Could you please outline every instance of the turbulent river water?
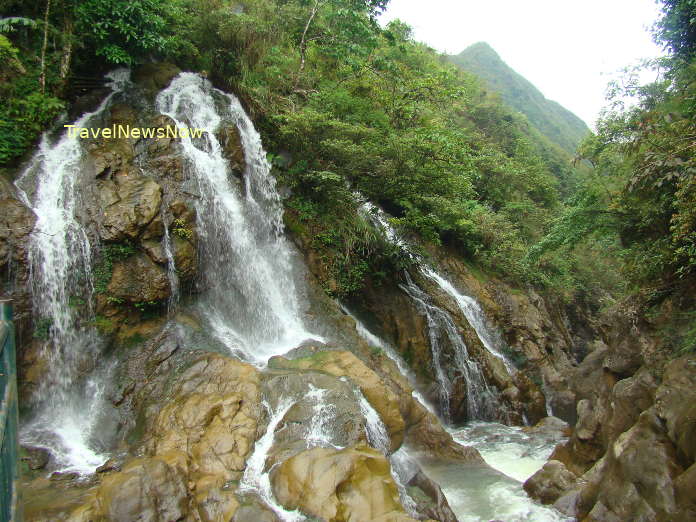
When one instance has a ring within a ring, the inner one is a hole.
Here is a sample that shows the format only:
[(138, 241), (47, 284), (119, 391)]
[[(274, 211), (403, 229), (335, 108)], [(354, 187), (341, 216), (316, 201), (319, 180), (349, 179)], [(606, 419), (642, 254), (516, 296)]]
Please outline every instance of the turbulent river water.
[[(304, 320), (305, 306), (301, 289), (303, 269), (283, 232), (281, 201), (258, 133), (237, 98), (213, 88), (203, 77), (184, 72), (156, 97), (155, 110), (172, 118), (178, 125), (206, 129), (202, 138), (181, 138), (180, 149), (188, 176), (188, 190), (195, 198), (203, 280), (196, 308), (215, 338), (234, 356), (264, 369), (270, 357), (283, 354), (309, 339), (323, 340), (308, 330)], [(109, 384), (114, 363), (102, 354), (104, 342), (93, 325), (93, 252), (99, 249), (82, 209), (79, 172), (85, 163), (86, 150), (78, 138), (64, 135), (52, 140), (47, 137), (17, 183), (25, 203), (34, 210), (38, 221), (30, 243), (35, 320), (51, 319), (50, 335), (44, 344), (54, 370), (39, 393), (33, 414), (23, 419), (22, 442), (51, 449), (55, 469), (90, 474), (108, 458), (109, 407), (103, 393)], [(449, 313), (433, 304), (426, 292), (407, 276), (402, 288), (427, 320), (434, 364), (440, 392), (438, 408), (427, 403), (407, 365), (391, 345), (378, 337), (356, 318), (357, 331), (368, 343), (386, 352), (414, 387), (414, 396), (448, 425), (448, 402), (452, 384), (438, 358), (440, 339), (446, 338), (456, 351), (456, 363), (466, 379), (468, 417), (477, 421), (451, 432), (459, 442), (477, 447), (492, 468), (434, 463), (410, 453), (406, 447), (389, 456), (389, 435), (379, 415), (358, 390), (355, 399), (365, 421), (367, 441), (388, 456), (404, 508), (413, 514), (415, 507), (405, 488), (419, 462), (440, 485), (460, 520), (561, 520), (555, 512), (534, 504), (521, 490), (521, 482), (539, 468), (557, 441), (489, 421), (502, 417), (496, 392), (487, 382), (477, 361), (472, 358)], [(283, 520), (302, 520), (301, 514), (284, 510), (274, 499), (265, 462), (284, 414), (298, 401), (310, 401), (314, 414), (304, 437), (307, 447), (337, 447), (330, 420), (337, 414), (325, 391), (310, 384), (297, 396), (287, 396), (274, 406), (264, 401), (269, 420), (266, 432), (257, 440), (240, 484), (240, 491), (254, 492)], [(502, 360), (509, 372), (516, 371), (500, 352), (499, 335), (488, 326), (479, 304), (459, 291), (433, 268), (424, 264), (419, 269), (457, 302), (486, 349)], [(217, 134), (222, 125), (234, 125), (238, 129), (246, 160), (243, 184), (233, 180)], [(127, 71), (110, 75), (112, 92), (95, 111), (83, 115), (75, 124), (81, 127), (95, 126), (113, 99), (130, 87)], [(167, 307), (171, 318), (179, 304), (179, 289), (167, 223), (165, 219), (164, 247), (172, 296)], [(390, 240), (405, 245), (375, 206), (366, 206)], [(71, 301), (78, 298), (89, 303), (89, 320), (75, 314)]]

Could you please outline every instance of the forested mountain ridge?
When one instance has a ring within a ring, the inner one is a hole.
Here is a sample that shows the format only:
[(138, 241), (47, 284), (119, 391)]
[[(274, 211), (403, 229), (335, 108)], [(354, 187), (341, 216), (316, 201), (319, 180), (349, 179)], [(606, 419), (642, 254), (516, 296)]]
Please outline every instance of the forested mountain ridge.
[(544, 135), (570, 154), (574, 154), (579, 144), (591, 132), (585, 122), (555, 101), (549, 100), (530, 82), (506, 64), (489, 44), (480, 42), (470, 46), (457, 55), (451, 55), (447, 58), (460, 67), (482, 78), (491, 89), (499, 93), (507, 104), (526, 115), (530, 122)]

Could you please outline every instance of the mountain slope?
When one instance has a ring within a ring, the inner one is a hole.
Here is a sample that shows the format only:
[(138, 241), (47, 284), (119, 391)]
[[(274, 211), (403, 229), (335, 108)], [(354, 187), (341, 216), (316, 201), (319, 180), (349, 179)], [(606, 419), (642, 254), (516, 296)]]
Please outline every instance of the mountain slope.
[(498, 92), (507, 104), (526, 115), (530, 122), (544, 135), (570, 153), (574, 153), (577, 146), (590, 130), (580, 118), (556, 102), (549, 100), (531, 83), (507, 65), (487, 43), (479, 42), (469, 47), (458, 55), (449, 56), (450, 60), (463, 69), (473, 73), (485, 80), (490, 88)]

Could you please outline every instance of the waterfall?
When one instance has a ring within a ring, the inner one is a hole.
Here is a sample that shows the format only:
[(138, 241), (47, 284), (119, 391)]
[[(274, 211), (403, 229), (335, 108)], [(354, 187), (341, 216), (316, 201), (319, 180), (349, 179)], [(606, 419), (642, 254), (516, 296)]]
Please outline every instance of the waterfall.
[[(16, 182), (21, 199), (36, 214), (36, 225), (30, 238), (28, 256), (30, 260), (34, 323), (49, 326), (42, 350), (52, 371), (41, 383), (36, 395), (38, 402), (34, 416), (22, 429), (21, 442), (50, 448), (59, 469), (90, 473), (107, 458), (95, 449), (95, 424), (102, 409), (104, 385), (91, 379), (85, 382), (79, 378), (81, 365), (97, 365), (102, 342), (91, 322), (94, 317), (91, 299), (93, 288), (91, 275), (92, 249), (85, 226), (78, 217), (81, 205), (80, 176), (83, 158), (83, 148), (79, 137), (65, 132), (54, 143), (44, 134), (38, 151)], [(129, 83), (129, 71), (121, 70), (107, 76), (112, 91), (94, 111), (85, 114), (74, 123), (79, 127), (86, 127), (108, 107), (113, 97)], [(84, 303), (88, 313), (75, 311), (75, 302)]]
[(426, 317), (432, 356), (432, 363), (439, 386), (440, 407), (446, 422), (451, 422), (450, 413), (450, 399), (452, 392), (453, 384), (445, 371), (442, 359), (442, 342), (447, 341), (451, 346), (455, 356), (456, 369), (462, 373), (466, 389), (467, 418), (471, 420), (476, 419), (490, 419), (495, 418), (498, 407), (496, 396), (489, 387), (484, 377), (480, 366), (474, 359), (470, 357), (466, 346), (459, 333), (457, 328), (449, 314), (432, 303), (428, 295), (411, 280), (410, 276), (406, 273), (406, 284), (399, 285), (412, 299), (420, 313)]
[(309, 425), (307, 436), (307, 444), (308, 448), (317, 447), (331, 447), (337, 449), (344, 449), (332, 443), (331, 431), (331, 420), (336, 418), (337, 411), (335, 405), (327, 402), (326, 398), (328, 390), (314, 387), (310, 382), (308, 391), (305, 397), (315, 402), (312, 418)]
[(413, 476), (413, 461), (403, 446), (396, 452), (389, 456), (390, 444), (390, 438), (386, 427), (379, 414), (372, 406), (360, 390), (356, 388), (356, 396), (358, 400), (361, 412), (366, 421), (365, 430), (369, 444), (389, 458), (392, 476), (397, 486), (402, 504), (406, 511), (413, 516), (418, 516), (416, 503), (407, 492), (406, 485)]
[(168, 315), (172, 314), (179, 300), (179, 280), (176, 269), (172, 246), (169, 225), (165, 216), (162, 216), (162, 221), (164, 229), (163, 246), (164, 253), (167, 260), (167, 275), (171, 293), (167, 305)]
[(263, 436), (256, 441), (253, 452), (247, 460), (245, 471), (239, 485), (239, 492), (250, 492), (258, 494), (261, 498), (274, 512), (280, 519), (286, 522), (297, 522), (305, 520), (304, 516), (297, 511), (287, 511), (276, 501), (272, 491), (270, 479), (270, 470), (264, 471), (269, 451), (273, 445), (276, 429), (294, 403), (290, 397), (284, 397), (274, 410), (265, 400), (263, 404), (269, 414), (269, 424)]
[(357, 333), (370, 345), (381, 349), (396, 365), (400, 372), (407, 380), (413, 389), (412, 396), (424, 407), (433, 414), (436, 414), (435, 409), (416, 387), (416, 379), (414, 374), (403, 359), (394, 348), (390, 344), (374, 334), (353, 314), (348, 310), (345, 306), (341, 305), (342, 311), (352, 318), (355, 322)]
[[(411, 298), (419, 312), (426, 318), (432, 358), (432, 364), (438, 386), (438, 391), (440, 406), (445, 422), (450, 423), (450, 399), (453, 388), (453, 383), (445, 371), (442, 360), (442, 340), (447, 339), (454, 350), (456, 367), (462, 372), (466, 387), (467, 419), (494, 419), (499, 405), (496, 395), (486, 381), (479, 364), (471, 358), (452, 318), (446, 311), (434, 305), (428, 295), (406, 274), (407, 283), (399, 286)], [(485, 347), (496, 356), (502, 359), (510, 372), (513, 368), (496, 348), (492, 335), (485, 324), (480, 306), (472, 299), (462, 295), (445, 279), (423, 262), (421, 258), (415, 254), (389, 223), (386, 214), (379, 208), (368, 201), (364, 201), (361, 206), (361, 211), (375, 226), (383, 230), (390, 241), (399, 246), (417, 263), (422, 274), (434, 281), (459, 304), (466, 318), (475, 330)]]
[[(213, 88), (208, 81), (193, 73), (181, 73), (156, 99), (157, 110), (170, 117), (179, 125), (206, 130), (202, 138), (182, 137), (181, 142), (182, 153), (193, 184), (192, 192), (199, 194), (195, 206), (199, 219), (197, 226), (204, 293), (199, 306), (216, 336), (235, 354), (261, 367), (270, 357), (286, 352), (312, 336), (304, 327), (292, 265), (293, 253), (283, 235), (282, 207), (260, 137), (237, 98)], [(216, 135), (225, 126), (234, 125), (238, 129), (246, 161), (243, 190), (234, 182), (221, 144)]]
[(478, 302), (473, 298), (462, 294), (446, 279), (427, 266), (422, 266), (421, 270), (424, 275), (434, 281), (438, 286), (455, 300), (470, 325), (472, 326), (483, 345), (490, 353), (501, 360), (504, 364), (509, 374), (514, 375), (517, 371), (512, 364), (503, 354), (498, 347), (503, 343), (499, 335), (488, 326), (482, 309)]

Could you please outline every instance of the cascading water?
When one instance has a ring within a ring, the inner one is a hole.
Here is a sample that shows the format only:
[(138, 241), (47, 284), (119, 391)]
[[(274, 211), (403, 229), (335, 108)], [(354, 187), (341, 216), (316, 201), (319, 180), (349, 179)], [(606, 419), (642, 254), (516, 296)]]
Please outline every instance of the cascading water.
[(307, 439), (307, 444), (308, 448), (315, 447), (332, 447), (338, 449), (343, 449), (339, 446), (332, 443), (331, 422), (336, 415), (336, 406), (327, 401), (328, 390), (314, 387), (310, 382), (309, 391), (304, 397), (315, 402), (312, 418), (308, 428)]
[(356, 329), (357, 333), (370, 345), (380, 349), (395, 363), (400, 372), (407, 380), (413, 388), (412, 395), (419, 402), (432, 413), (435, 414), (434, 408), (416, 388), (416, 379), (414, 374), (403, 359), (391, 345), (379, 337), (375, 335), (354, 315), (344, 306), (340, 305), (342, 310), (355, 321)]
[[(43, 349), (52, 370), (42, 382), (36, 395), (38, 403), (32, 419), (22, 428), (22, 443), (50, 447), (57, 469), (90, 473), (107, 458), (97, 451), (98, 441), (94, 428), (103, 405), (105, 370), (98, 371), (86, 380), (80, 378), (81, 367), (98, 366), (102, 342), (90, 320), (93, 316), (91, 297), (93, 292), (91, 275), (92, 249), (86, 229), (78, 216), (81, 207), (80, 175), (84, 152), (79, 137), (66, 132), (54, 142), (43, 136), (39, 149), (16, 183), (22, 201), (33, 210), (37, 219), (29, 244), (34, 322), (48, 328)], [(74, 123), (79, 127), (86, 127), (108, 107), (113, 97), (128, 84), (129, 71), (117, 71), (108, 75), (112, 91), (95, 111), (86, 113)], [(76, 312), (77, 303), (87, 309), (87, 314)]]
[[(286, 352), (312, 336), (304, 327), (292, 265), (293, 254), (282, 232), (282, 207), (260, 138), (237, 98), (213, 88), (208, 81), (193, 73), (182, 73), (156, 98), (157, 109), (172, 118), (178, 125), (206, 130), (202, 138), (181, 137), (181, 148), (194, 184), (193, 190), (201, 196), (196, 199), (197, 214), (202, 217), (197, 226), (200, 242), (204, 292), (200, 306), (215, 334), (232, 352), (262, 367), (270, 357)], [(244, 192), (234, 182), (220, 142), (216, 136), (225, 124), (237, 126), (245, 155)]]
[(171, 293), (167, 305), (168, 314), (172, 314), (179, 300), (179, 280), (176, 269), (171, 240), (169, 226), (164, 216), (162, 219), (164, 229), (163, 246), (163, 250), (167, 260), (167, 275)]
[[(445, 370), (442, 359), (442, 340), (447, 339), (454, 351), (457, 368), (462, 372), (467, 392), (467, 419), (495, 419), (500, 406), (495, 394), (486, 381), (479, 364), (469, 356), (468, 350), (448, 312), (434, 305), (427, 294), (406, 273), (407, 283), (399, 286), (413, 301), (420, 313), (427, 317), (428, 333), (431, 349), (433, 368), (438, 385), (440, 409), (446, 422), (451, 422), (450, 409), (450, 399), (454, 384)], [(389, 240), (403, 249), (410, 257), (418, 262), (419, 269), (423, 275), (435, 281), (459, 303), (458, 297), (463, 298), (448, 282), (422, 261), (392, 227), (383, 211), (366, 200), (361, 206), (363, 214), (377, 227), (383, 230)], [(484, 345), (490, 338), (483, 330), (483, 323), (472, 324), (476, 331), (487, 337)], [(467, 310), (465, 316), (471, 323), (470, 315)], [(491, 342), (491, 352), (497, 355), (493, 350)]]
[(411, 472), (412, 468), (409, 464), (409, 458), (406, 448), (402, 446), (398, 451), (389, 456), (390, 440), (388, 431), (379, 414), (372, 406), (359, 389), (356, 389), (356, 395), (360, 408), (362, 414), (366, 421), (365, 429), (367, 438), (370, 445), (384, 454), (389, 457), (392, 476), (397, 486), (402, 504), (408, 513), (413, 516), (417, 515), (416, 503), (410, 496), (407, 491), (405, 486), (412, 477)]
[(269, 424), (263, 436), (256, 441), (252, 454), (247, 460), (244, 473), (239, 485), (239, 491), (258, 494), (263, 501), (271, 508), (280, 519), (286, 522), (299, 522), (306, 519), (302, 514), (296, 511), (288, 511), (278, 504), (273, 494), (270, 479), (270, 470), (264, 471), (269, 451), (273, 445), (276, 429), (294, 403), (290, 397), (284, 397), (274, 410), (265, 400), (263, 404), (269, 414)]
[(452, 319), (448, 313), (431, 303), (429, 296), (418, 287), (406, 272), (406, 283), (400, 286), (411, 298), (421, 314), (426, 317), (434, 369), (439, 387), (439, 395), (441, 411), (446, 421), (450, 421), (449, 411), (450, 407), (450, 401), (453, 385), (452, 381), (445, 371), (445, 366), (442, 360), (442, 341), (449, 342), (455, 354), (456, 369), (460, 371), (466, 387), (467, 419), (492, 419), (496, 417), (499, 406), (495, 395), (486, 382), (479, 364), (470, 357), (467, 349)]
[(469, 323), (474, 329), (485, 348), (493, 355), (503, 361), (507, 370), (510, 375), (514, 375), (516, 370), (512, 364), (503, 354), (500, 350), (501, 343), (500, 336), (490, 328), (487, 324), (483, 311), (477, 301), (471, 297), (462, 294), (447, 280), (428, 266), (422, 266), (421, 270), (423, 274), (438, 284), (438, 286), (455, 300)]

